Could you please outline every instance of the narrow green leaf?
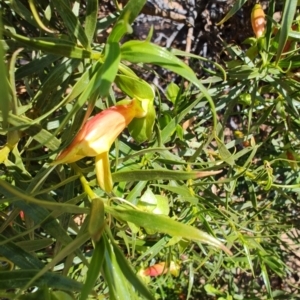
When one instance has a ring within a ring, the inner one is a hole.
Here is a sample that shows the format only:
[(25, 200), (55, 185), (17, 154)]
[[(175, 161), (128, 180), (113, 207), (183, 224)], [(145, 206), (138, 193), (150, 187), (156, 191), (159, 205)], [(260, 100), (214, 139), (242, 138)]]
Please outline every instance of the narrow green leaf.
[(128, 20), (129, 18), (129, 12), (126, 14), (122, 14), (122, 17), (120, 16), (117, 21), (110, 34), (108, 38), (108, 42), (111, 43), (116, 43), (120, 42), (121, 38), (127, 33), (132, 33), (132, 29)]
[(233, 5), (229, 11), (222, 20), (218, 23), (216, 24), (219, 25), (220, 25), (224, 23), (234, 15), (247, 1), (248, 0), (238, 0), (236, 1), (235, 1)]
[(98, 4), (98, 0), (87, 0), (86, 14), (85, 23), (85, 33), (87, 37), (89, 46), (92, 43), (96, 28), (97, 24)]
[[(225, 81), (227, 80), (227, 75), (225, 69), (219, 64), (211, 60), (201, 56), (193, 54), (194, 53), (188, 53), (184, 51), (174, 48), (169, 50), (172, 51), (170, 52), (177, 56), (187, 57), (191, 57), (202, 61), (207, 62), (214, 65), (217, 69), (219, 69), (223, 76), (223, 80)], [(210, 82), (213, 80), (218, 81), (222, 81), (222, 79), (219, 77), (211, 77), (206, 79), (210, 81)], [(201, 80), (202, 84), (204, 80)]]
[(147, 63), (161, 66), (174, 72), (180, 75), (194, 83), (198, 81), (197, 77), (190, 67), (165, 48), (163, 48), (155, 44), (145, 41), (139, 41), (133, 40), (125, 43), (121, 46), (121, 52), (122, 60), (127, 60), (134, 63)]
[(300, 39), (300, 32), (292, 30), (290, 31), (288, 36), (294, 39), (299, 41)]
[(97, 26), (97, 32), (99, 32), (105, 30), (111, 26), (112, 26), (112, 24), (116, 22), (119, 16), (120, 15), (118, 11), (115, 12), (110, 14), (104, 17), (99, 20), (98, 19)]
[(21, 43), (21, 45), (25, 45), (30, 48), (43, 51), (54, 54), (58, 56), (62, 56), (80, 59), (86, 58), (99, 59), (100, 57), (100, 53), (94, 52), (89, 51), (78, 46), (74, 43), (70, 42), (71, 41), (55, 38), (28, 38), (24, 36), (7, 31), (3, 34), (14, 39)]
[(124, 16), (128, 15), (128, 23), (131, 24), (132, 24), (139, 14), (144, 6), (146, 4), (147, 0), (130, 0), (126, 5), (122, 11), (120, 15), (119, 19), (124, 19)]
[(138, 170), (122, 171), (116, 172), (112, 174), (113, 180), (115, 182), (126, 181), (124, 182), (138, 181), (142, 181), (147, 180), (145, 181), (162, 180), (184, 180), (201, 178), (207, 176), (212, 176), (221, 172), (221, 170), (213, 171), (178, 171), (162, 169), (156, 169), (158, 170), (152, 169), (154, 170)]
[[(23, 200), (15, 201), (13, 206), (17, 207), (25, 213), (36, 225), (40, 224), (41, 227), (55, 239), (60, 242), (65, 246), (72, 244), (73, 240), (57, 221), (57, 219), (53, 217), (53, 214), (50, 214), (48, 210), (38, 205), (33, 204)], [(73, 252), (80, 258), (82, 262), (87, 263), (85, 256), (81, 252), (79, 248), (73, 248)], [(6, 200), (12, 195), (7, 189), (0, 187), (0, 191), (4, 196)], [(21, 199), (25, 198), (23, 193)], [(2, 244), (0, 241), (0, 245)]]
[(22, 290), (25, 290), (29, 288), (34, 283), (35, 285), (35, 282), (40, 280), (47, 272), (50, 269), (54, 268), (56, 264), (70, 254), (76, 252), (76, 250), (80, 248), (89, 238), (89, 234), (87, 232), (77, 236), (72, 242), (67, 245), (59, 252), (56, 255), (51, 261), (35, 274), (22, 288)]
[[(53, 272), (48, 272), (35, 281), (34, 285), (39, 287), (46, 286), (53, 288), (72, 292), (76, 291), (80, 291), (82, 287), (82, 284), (76, 281), (64, 276), (57, 274)], [(9, 272), (0, 272), (0, 285), (2, 290), (11, 289), (16, 289), (20, 288), (26, 284), (32, 278), (37, 274), (38, 270), (14, 270)]]
[[(243, 245), (245, 252), (249, 267), (254, 277), (255, 275), (253, 264), (251, 253), (249, 248), (247, 244), (245, 242)], [(244, 240), (243, 241), (244, 243)]]
[(186, 239), (197, 241), (208, 244), (217, 248), (221, 249), (228, 254), (231, 254), (230, 250), (225, 247), (221, 242), (206, 233), (201, 231), (196, 228), (176, 221), (166, 216), (158, 215), (150, 213), (135, 210), (131, 209), (125, 209), (120, 207), (116, 207), (106, 206), (105, 208), (107, 212), (111, 214), (115, 217), (122, 220), (136, 224), (138, 226), (157, 232), (162, 232), (171, 236), (182, 237)]
[[(24, 116), (17, 116), (10, 113), (8, 119), (9, 124), (10, 124), (20, 129), (25, 132), (31, 136), (38, 142), (42, 145), (46, 146), (53, 151), (59, 148), (60, 144), (60, 141), (53, 135), (48, 131), (44, 129), (40, 128), (42, 127), (38, 125), (32, 125), (32, 122), (33, 123), (31, 119)], [(0, 119), (2, 118), (2, 114), (0, 114)]]
[(60, 124), (55, 133), (55, 135), (62, 131), (75, 114), (77, 112), (81, 109), (88, 99), (91, 94), (93, 94), (93, 86), (97, 83), (96, 78), (96, 74), (100, 73), (102, 64), (99, 60), (90, 68), (88, 68), (74, 86), (70, 94), (65, 97), (62, 103), (65, 104), (73, 100), (78, 97), (77, 101), (76, 101), (71, 110)]
[(66, 1), (58, 0), (52, 0), (57, 10), (62, 18), (67, 29), (70, 35), (75, 37), (85, 49), (89, 49), (90, 48), (88, 39), (83, 28), (80, 23), (79, 18), (75, 16), (71, 9), (71, 8), (67, 3)]
[(131, 284), (139, 294), (145, 297), (146, 299), (153, 300), (155, 299), (152, 295), (148, 289), (143, 283), (132, 269), (125, 257), (123, 252), (120, 249), (115, 243), (112, 243), (117, 262), (125, 277)]
[[(44, 80), (42, 80), (41, 86), (39, 90), (35, 95), (32, 101), (37, 103), (37, 107), (48, 107), (44, 104), (48, 99), (48, 95), (53, 93), (60, 87), (65, 83), (64, 82), (69, 80), (70, 76), (78, 66), (80, 62), (78, 59), (74, 59), (64, 58), (61, 62), (50, 69), (49, 72)], [(52, 99), (52, 103), (53, 101), (55, 99)], [(51, 102), (51, 106), (53, 105)]]
[(163, 144), (165, 144), (171, 136), (176, 128), (177, 124), (183, 120), (188, 113), (201, 101), (202, 97), (203, 96), (199, 96), (189, 105), (184, 109), (169, 122), (168, 123), (164, 128), (161, 133), (161, 139)]
[[(268, 299), (273, 299), (272, 294), (272, 289), (270, 280), (268, 272), (266, 266), (264, 262), (261, 262), (260, 265), (261, 269), (261, 273), (264, 283), (265, 286), (269, 297), (271, 297)], [(288, 0), (287, 2), (289, 2)]]
[(227, 149), (225, 144), (216, 136), (215, 139), (217, 143), (218, 147), (219, 155), (221, 159), (222, 160), (229, 164), (229, 165), (233, 166), (235, 163), (234, 159), (234, 155)]
[[(6, 258), (22, 269), (39, 269), (43, 268), (44, 265), (37, 257), (26, 251), (21, 247), (16, 245), (15, 243), (9, 241), (8, 242), (6, 237), (1, 235), (0, 236), (0, 255)], [(0, 284), (1, 288), (3, 287)]]
[(45, 26), (40, 18), (39, 12), (37, 10), (35, 5), (35, 1), (33, 0), (28, 0), (28, 3), (32, 14), (36, 22), (41, 29), (49, 33), (55, 33), (55, 31), (51, 30)]
[[(16, 50), (11, 57), (9, 65), (9, 81), (12, 97), (10, 104), (10, 109), (11, 109), (13, 113), (17, 113), (19, 104), (17, 98), (16, 86), (15, 77), (15, 67), (18, 55), (22, 52), (23, 48), (19, 48), (21, 49)], [(18, 132), (14, 130), (13, 132), (9, 132), (7, 140), (9, 144), (13, 145), (17, 143), (19, 139)], [(10, 137), (10, 134), (13, 135)], [(11, 142), (10, 144), (10, 139), (11, 138)]]
[[(193, 196), (191, 191), (188, 186), (183, 185), (181, 186), (164, 185), (160, 184), (152, 184), (152, 186), (154, 186), (171, 191), (183, 197), (184, 198), (188, 198)], [(198, 197), (194, 197), (196, 201), (197, 198)]]
[(37, 24), (33, 17), (32, 13), (28, 10), (28, 8), (24, 6), (24, 5), (21, 1), (17, 0), (10, 0), (9, 2), (11, 9), (24, 19), (24, 20), (34, 27), (37, 27)]
[(167, 87), (166, 92), (166, 96), (170, 102), (171, 101), (174, 105), (175, 104), (177, 97), (177, 96), (180, 91), (180, 89), (178, 85), (173, 82), (171, 82)]
[(137, 182), (127, 195), (126, 200), (132, 203), (136, 203), (137, 202), (137, 198), (141, 195), (142, 191), (146, 188), (147, 182), (145, 181), (140, 181), (138, 182)]
[(53, 239), (49, 238), (41, 238), (43, 239), (35, 240), (30, 240), (18, 242), (15, 243), (16, 245), (26, 251), (31, 252), (36, 251), (47, 248), (48, 247), (52, 244), (53, 244)]
[(120, 299), (128, 300), (132, 300), (128, 287), (128, 283), (126, 278), (124, 276), (119, 264), (118, 264), (114, 250), (105, 233), (102, 237), (105, 245), (105, 257), (103, 261), (103, 267), (102, 272), (107, 284), (109, 288), (109, 299), (115, 300)]
[[(272, 37), (272, 32), (273, 22), (272, 22), (269, 20), (267, 20), (266, 33), (265, 32), (266, 42), (266, 51), (268, 52), (269, 50)], [(270, 0), (268, 6), (268, 11), (267, 15), (269, 16), (273, 16), (275, 12), (275, 8), (276, 0)]]
[(276, 65), (279, 61), (285, 45), (288, 38), (289, 32), (291, 30), (291, 26), (293, 21), (297, 6), (297, 0), (288, 0), (290, 1), (285, 1), (285, 4), (282, 17), (281, 27), (279, 33), (279, 43), (276, 56)]
[(48, 300), (73, 300), (75, 299), (73, 295), (72, 297), (70, 291), (69, 293), (61, 291), (52, 291), (51, 288), (46, 287), (48, 286), (44, 286), (38, 289), (34, 292), (24, 294), (18, 297), (18, 300), (35, 300), (39, 299)]
[(58, 60), (59, 58), (58, 56), (50, 54), (49, 54), (42, 57), (38, 57), (33, 60), (27, 64), (23, 66), (22, 66), (16, 70), (15, 77), (17, 80), (21, 79), (24, 77), (33, 75), (35, 73), (39, 73), (44, 71), (44, 68), (50, 65), (54, 62)]
[[(92, 79), (91, 83), (89, 83), (90, 89), (88, 92), (91, 95), (95, 90), (99, 89), (99, 96), (107, 96), (112, 83), (114, 82), (118, 69), (120, 61), (120, 48), (118, 43), (107, 43), (105, 47), (104, 62), (100, 70), (95, 75)], [(87, 93), (86, 91), (85, 90), (83, 94)], [(87, 97), (84, 94), (83, 97)]]
[[(6, 65), (4, 61), (5, 53), (2, 42), (1, 44), (0, 42), (0, 83), (1, 81), (0, 88), (0, 96), (1, 94), (0, 108), (1, 114), (2, 112), (3, 123), (2, 127), (5, 128), (7, 127), (8, 114), (10, 106), (10, 102), (11, 98), (9, 91), (8, 80), (7, 74), (8, 70), (6, 69)], [(3, 29), (2, 22), (2, 17), (0, 13), (0, 40), (2, 40), (2, 27)]]
[(99, 241), (95, 243), (95, 247), (93, 253), (92, 258), (89, 265), (85, 282), (81, 291), (80, 300), (83, 300), (88, 299), (88, 296), (91, 292), (94, 287), (96, 281), (99, 276), (103, 263), (104, 260), (105, 246), (103, 239), (100, 239)]
[(133, 98), (144, 99), (150, 100), (153, 101), (155, 95), (152, 87), (145, 81), (139, 78), (133, 78), (132, 76), (122, 75), (118, 74), (115, 79), (115, 82), (120, 89), (129, 96)]
[(78, 213), (85, 213), (89, 211), (90, 210), (86, 208), (82, 208), (75, 205), (64, 203), (59, 203), (35, 198), (30, 195), (28, 195), (16, 187), (8, 183), (1, 179), (0, 180), (0, 186), (6, 190), (9, 194), (16, 197), (17, 198), (6, 199), (7, 202), (14, 202), (19, 200), (20, 199), (26, 200), (27, 202), (41, 206), (51, 210), (60, 210), (61, 212)]

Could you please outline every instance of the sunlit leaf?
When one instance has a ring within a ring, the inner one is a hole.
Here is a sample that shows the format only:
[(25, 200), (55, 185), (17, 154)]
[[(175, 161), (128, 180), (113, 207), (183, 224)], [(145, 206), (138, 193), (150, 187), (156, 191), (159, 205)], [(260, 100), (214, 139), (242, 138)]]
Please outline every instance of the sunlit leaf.
[(279, 33), (279, 42), (277, 51), (276, 56), (276, 62), (277, 64), (279, 60), (284, 49), (286, 42), (288, 38), (289, 32), (291, 30), (291, 26), (293, 21), (297, 6), (297, 0), (291, 0), (289, 1), (285, 1), (285, 4), (282, 17), (281, 26)]
[(176, 221), (168, 217), (140, 211), (129, 209), (118, 208), (114, 208), (106, 206), (105, 209), (114, 216), (128, 222), (131, 222), (139, 226), (158, 232), (162, 232), (168, 234), (172, 236), (178, 236), (183, 237), (186, 239), (198, 241), (215, 247), (221, 249), (227, 253), (227, 254), (231, 254), (230, 250), (225, 247), (222, 243), (213, 237), (204, 232), (199, 230), (196, 228)]
[(159, 170), (144, 170), (120, 171), (112, 174), (114, 182), (125, 181), (127, 182), (134, 181), (148, 180), (149, 181), (162, 179), (169, 180), (182, 180), (195, 179), (213, 175), (217, 174), (221, 172), (221, 170), (213, 171), (185, 171), (187, 172), (182, 171), (178, 171), (166, 170), (161, 169)]
[(80, 300), (85, 300), (91, 292), (94, 287), (96, 281), (99, 276), (102, 266), (104, 258), (105, 248), (105, 244), (102, 238), (101, 240), (96, 242), (95, 245), (92, 258), (90, 262), (90, 266), (88, 270), (85, 282), (81, 291)]

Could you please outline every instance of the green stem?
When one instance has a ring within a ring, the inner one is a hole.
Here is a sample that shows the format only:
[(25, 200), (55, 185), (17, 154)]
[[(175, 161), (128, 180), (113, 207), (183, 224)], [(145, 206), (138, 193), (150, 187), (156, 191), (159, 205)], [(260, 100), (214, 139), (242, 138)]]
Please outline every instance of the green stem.
[(91, 200), (98, 197), (97, 196), (90, 187), (88, 182), (82, 173), (80, 168), (79, 168), (75, 162), (74, 164), (73, 162), (72, 167), (76, 173), (78, 175), (84, 190), (87, 195), (88, 195), (89, 199), (90, 200)]

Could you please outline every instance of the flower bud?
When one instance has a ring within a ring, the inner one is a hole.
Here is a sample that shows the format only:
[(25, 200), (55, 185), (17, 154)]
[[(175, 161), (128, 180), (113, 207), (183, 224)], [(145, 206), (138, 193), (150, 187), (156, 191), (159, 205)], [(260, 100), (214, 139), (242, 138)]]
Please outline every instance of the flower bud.
[(172, 260), (169, 265), (169, 266), (164, 262), (160, 262), (149, 267), (141, 271), (140, 274), (142, 274), (144, 276), (156, 277), (157, 276), (168, 273), (169, 272), (176, 277), (179, 275), (180, 266), (174, 262)]
[(256, 38), (258, 38), (262, 36), (265, 30), (266, 24), (265, 18), (265, 14), (260, 4), (256, 4), (253, 8), (252, 10), (251, 17), (251, 24)]

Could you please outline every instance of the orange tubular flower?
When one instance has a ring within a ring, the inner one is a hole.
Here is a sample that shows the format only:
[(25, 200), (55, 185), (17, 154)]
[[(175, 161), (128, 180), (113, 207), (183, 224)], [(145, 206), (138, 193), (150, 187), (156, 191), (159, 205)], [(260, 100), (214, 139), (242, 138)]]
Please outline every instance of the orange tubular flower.
[(101, 188), (107, 192), (111, 192), (113, 184), (111, 174), (108, 154), (112, 144), (118, 136), (135, 117), (143, 117), (145, 114), (137, 100), (131, 100), (129, 104), (113, 106), (103, 111), (90, 119), (85, 123), (72, 142), (66, 149), (61, 152), (52, 165), (75, 162), (87, 156), (96, 158), (96, 173), (98, 182)]
[(161, 262), (153, 265), (141, 271), (140, 270), (140, 275), (154, 277), (170, 272), (172, 275), (177, 276), (179, 275), (179, 271), (180, 269), (179, 265), (171, 261), (169, 267), (167, 267), (165, 262)]

